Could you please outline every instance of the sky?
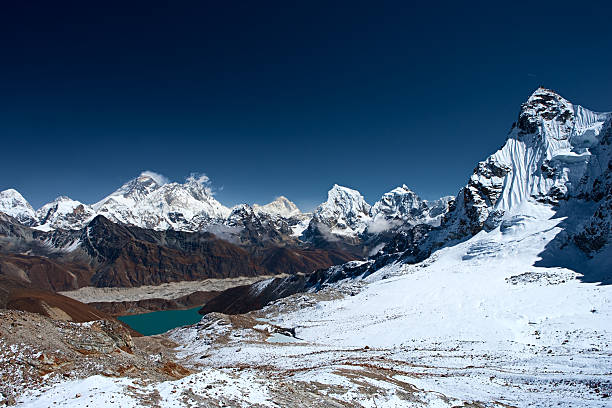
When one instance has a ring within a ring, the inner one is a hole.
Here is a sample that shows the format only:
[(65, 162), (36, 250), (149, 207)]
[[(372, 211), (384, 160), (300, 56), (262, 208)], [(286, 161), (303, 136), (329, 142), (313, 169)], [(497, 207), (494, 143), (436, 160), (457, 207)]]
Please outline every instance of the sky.
[(326, 199), (326, 191), (335, 183), (358, 189), (370, 203), (398, 185), (405, 184), (426, 199), (455, 194), (467, 181), (476, 164), (502, 146), (522, 104), (539, 85), (555, 90), (571, 101), (597, 111), (612, 111), (612, 57), (611, 2), (513, 2), (505, 6), (471, 2), (341, 1), (276, 2), (260, 1), (144, 1), (117, 2), (5, 1), (0, 18), (0, 189), (16, 188), (37, 208), (61, 194), (86, 203), (96, 202), (143, 171), (152, 171), (181, 182), (192, 173), (208, 175), (218, 200), (228, 206), (239, 203), (265, 203), (283, 194), (307, 211)]

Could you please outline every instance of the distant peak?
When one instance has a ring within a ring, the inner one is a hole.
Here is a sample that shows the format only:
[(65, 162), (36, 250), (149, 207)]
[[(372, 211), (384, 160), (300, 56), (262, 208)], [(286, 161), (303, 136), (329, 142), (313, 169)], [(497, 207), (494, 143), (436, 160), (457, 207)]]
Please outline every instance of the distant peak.
[(407, 185), (403, 184), (402, 186), (397, 187), (389, 192), (389, 193), (386, 194), (415, 194)]
[(356, 190), (352, 189), (348, 187), (337, 185), (339, 184), (334, 184), (332, 188), (329, 191), (329, 193), (338, 192), (342, 192), (352, 194), (361, 194)]
[(3, 191), (0, 191), (0, 199), (9, 199), (16, 200), (25, 204), (29, 205), (28, 201), (16, 190), (11, 188)]
[(256, 212), (261, 212), (270, 214), (279, 215), (283, 217), (289, 217), (301, 214), (301, 212), (297, 206), (291, 201), (284, 196), (279, 196), (274, 199), (274, 201), (262, 206), (254, 203), (253, 208)]
[(336, 184), (328, 191), (327, 205), (335, 206), (336, 205), (347, 205), (349, 202), (351, 206), (367, 207), (369, 211), (369, 204), (366, 203), (364, 198), (360, 192), (356, 190)]
[(24, 197), (16, 190), (11, 188), (0, 192), (0, 212), (5, 213), (15, 218), (22, 223), (24, 221), (29, 222), (34, 219), (34, 210)]
[[(141, 199), (149, 193), (167, 183), (167, 179), (165, 177), (153, 172), (147, 171), (143, 171), (138, 177), (130, 180), (124, 184), (117, 190), (110, 195), (115, 196), (131, 197), (135, 199)], [(99, 203), (102, 203), (104, 200)]]
[(560, 94), (553, 90), (543, 87), (539, 87), (530, 95), (526, 103), (527, 104), (542, 103), (546, 104), (552, 101), (556, 102), (563, 101), (568, 102)]
[(19, 197), (23, 198), (23, 197), (19, 191), (18, 191), (13, 188), (7, 188), (6, 190), (0, 191), (0, 197)]
[(67, 196), (62, 195), (57, 197), (56, 197), (53, 202), (71, 201), (75, 201), (73, 200)]

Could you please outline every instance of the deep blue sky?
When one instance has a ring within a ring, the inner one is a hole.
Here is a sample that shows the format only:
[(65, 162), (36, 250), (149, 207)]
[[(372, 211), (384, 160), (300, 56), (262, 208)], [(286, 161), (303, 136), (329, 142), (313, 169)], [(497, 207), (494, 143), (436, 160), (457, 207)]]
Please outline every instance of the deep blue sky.
[(334, 182), (359, 189), (370, 202), (403, 182), (427, 199), (458, 192), (477, 163), (502, 145), (521, 104), (539, 84), (556, 90), (572, 101), (600, 111), (612, 110), (612, 39), (610, 2), (513, 2), (505, 7), (462, 2), (351, 2), (149, 1), (137, 2), (4, 2), (0, 14), (0, 189), (15, 187), (36, 207), (62, 194), (88, 203), (98, 200), (143, 170), (155, 171), (180, 181), (192, 172), (207, 173), (223, 204), (266, 202), (282, 193), (307, 210), (325, 199), (326, 191)]

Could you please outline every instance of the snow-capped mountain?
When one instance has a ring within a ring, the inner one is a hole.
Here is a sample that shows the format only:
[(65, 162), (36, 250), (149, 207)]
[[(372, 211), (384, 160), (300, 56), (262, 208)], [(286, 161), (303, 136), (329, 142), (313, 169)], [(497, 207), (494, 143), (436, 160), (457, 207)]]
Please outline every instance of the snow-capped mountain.
[(358, 191), (345, 187), (334, 185), (328, 193), (328, 200), (322, 204), (314, 211), (313, 216), (304, 235), (304, 239), (312, 241), (342, 242), (353, 245), (363, 244), (367, 246), (377, 247), (389, 241), (393, 235), (402, 229), (408, 228), (418, 224), (439, 225), (442, 218), (447, 211), (448, 205), (453, 197), (446, 197), (430, 202), (423, 200), (405, 185), (396, 188), (384, 194), (379, 201), (370, 206)]
[[(482, 231), (502, 230), (507, 231), (520, 228), (529, 220), (536, 222), (547, 220), (552, 216), (566, 220), (559, 225), (561, 233), (557, 234), (541, 255), (541, 265), (567, 267), (589, 275), (591, 281), (612, 280), (602, 272), (612, 269), (612, 135), (612, 113), (596, 113), (571, 103), (550, 89), (538, 88), (521, 107), (518, 120), (513, 126), (502, 148), (477, 165), (467, 184), (453, 200), (447, 197), (432, 203), (428, 214), (416, 223), (404, 222), (400, 228), (386, 230), (394, 234), (383, 246), (369, 236), (369, 254), (374, 255), (375, 263), (367, 268), (369, 275), (384, 265), (401, 261), (407, 263), (421, 262), (441, 247), (452, 245)], [(395, 208), (411, 209), (406, 213), (423, 208), (421, 203), (402, 187), (388, 193), (374, 206), (379, 212), (373, 216), (389, 215), (383, 221), (393, 220)], [(440, 224), (426, 221), (433, 218), (441, 219)]]
[(0, 192), (0, 212), (4, 213), (13, 217), (22, 224), (30, 226), (37, 224), (36, 214), (33, 208), (19, 192), (13, 189), (8, 189)]
[(247, 204), (242, 204), (233, 207), (230, 214), (222, 225), (229, 228), (224, 233), (235, 236), (232, 240), (244, 243), (250, 243), (281, 242), (291, 236), (292, 231), (290, 226), (285, 218), (275, 215), (273, 216), (266, 212), (257, 212), (254, 207)]
[(371, 209), (370, 214), (371, 219), (367, 227), (367, 232), (374, 233), (390, 230), (402, 225), (410, 226), (420, 224), (439, 225), (442, 215), (446, 213), (448, 204), (453, 197), (444, 197), (431, 202), (422, 199), (405, 185), (392, 190), (384, 194), (381, 199), (374, 204)]
[(429, 207), (429, 209), (425, 223), (429, 225), (435, 226), (439, 226), (444, 216), (448, 210), (450, 205), (454, 202), (455, 198), (454, 196), (445, 196), (435, 200), (431, 201), (423, 200), (425, 204)]
[(38, 224), (36, 228), (41, 230), (62, 229), (78, 229), (82, 228), (95, 217), (96, 213), (91, 207), (80, 202), (76, 201), (64, 196), (60, 196), (52, 202), (45, 205), (36, 211), (36, 217)]
[(358, 235), (364, 231), (370, 219), (370, 212), (371, 206), (366, 202), (364, 198), (358, 191), (335, 184), (328, 192), (328, 199), (314, 210), (313, 216), (305, 233), (307, 240), (319, 236), (328, 241), (332, 242), (344, 239), (350, 242), (357, 240)]
[(361, 245), (364, 237), (378, 236), (376, 245), (387, 241), (398, 228), (423, 223), (437, 225), (447, 209), (448, 199), (441, 199), (431, 204), (421, 199), (405, 185), (387, 193), (371, 207), (358, 191), (335, 184), (328, 193), (327, 201), (318, 206), (314, 213), (302, 213), (294, 203), (282, 195), (266, 205), (241, 204), (230, 209), (216, 200), (208, 185), (206, 177), (191, 176), (183, 183), (169, 182), (156, 173), (143, 172), (138, 177), (127, 182), (99, 202), (89, 205), (62, 196), (35, 211), (16, 190), (7, 190), (1, 193), (0, 211), (13, 216), (25, 225), (33, 226), (40, 230), (66, 229), (77, 230), (82, 228), (97, 215), (101, 215), (113, 222), (161, 231), (170, 229), (185, 232), (208, 231), (236, 243), (252, 243), (257, 240), (278, 242), (301, 239), (309, 243), (342, 242), (352, 245)]
[(602, 174), (607, 171), (609, 163), (609, 148), (606, 136), (609, 132), (611, 113), (596, 113), (571, 103), (553, 91), (539, 87), (522, 106), (518, 120), (513, 126), (504, 146), (477, 166), (467, 185), (460, 191), (444, 224), (449, 230), (451, 237), (459, 237), (475, 233), (484, 227), (491, 228), (499, 224), (501, 219), (519, 213), (530, 213), (529, 208), (537, 204), (555, 205), (567, 199), (588, 197)]
[(163, 230), (170, 228), (185, 231), (196, 231), (204, 223), (211, 220), (218, 220), (226, 218), (229, 214), (230, 210), (218, 202), (207, 187), (195, 177), (189, 177), (184, 184), (176, 183), (161, 184), (148, 174), (142, 173), (139, 177), (125, 184), (109, 196), (92, 206), (98, 214), (103, 215), (112, 221), (150, 229)]
[(279, 196), (273, 201), (267, 204), (263, 205), (253, 204), (253, 210), (257, 213), (265, 213), (270, 215), (277, 216), (284, 218), (298, 217), (303, 214), (296, 205), (285, 197), (283, 196)]

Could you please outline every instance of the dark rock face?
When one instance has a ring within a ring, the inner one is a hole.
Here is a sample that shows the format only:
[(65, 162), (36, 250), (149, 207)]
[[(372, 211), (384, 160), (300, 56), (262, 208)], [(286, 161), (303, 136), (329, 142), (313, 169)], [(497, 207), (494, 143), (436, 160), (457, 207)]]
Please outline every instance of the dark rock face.
[(542, 88), (521, 106), (521, 110), (518, 121), (518, 127), (522, 134), (535, 134), (538, 130), (541, 119), (548, 120), (555, 120), (561, 124), (566, 125), (571, 127), (572, 123), (570, 123), (574, 113), (570, 110), (559, 101), (560, 97), (552, 91)]
[[(158, 231), (116, 224), (99, 215), (91, 221), (84, 229), (76, 231), (56, 230), (49, 232), (36, 231), (12, 222), (9, 216), (0, 220), (0, 273), (22, 281), (27, 287), (55, 291), (75, 289), (84, 286), (115, 287), (130, 287), (178, 281), (285, 273), (306, 273), (353, 259), (350, 255), (341, 251), (277, 245), (242, 247), (220, 239), (208, 232), (193, 233), (170, 230)], [(14, 255), (17, 250), (29, 255)]]
[(154, 285), (166, 282), (212, 278), (243, 276), (253, 276), (264, 272), (260, 266), (254, 264), (245, 250), (224, 241), (216, 239), (214, 235), (207, 233), (182, 233), (174, 231), (156, 231), (118, 225), (111, 222), (102, 217), (96, 217), (81, 234), (82, 248), (89, 254), (96, 272), (90, 282), (95, 286), (107, 286), (128, 287), (144, 285)]
[(277, 278), (264, 281), (249, 285), (238, 286), (224, 291), (208, 302), (200, 309), (199, 313), (204, 315), (213, 312), (218, 312), (228, 314), (240, 314), (260, 309), (273, 300), (280, 299), (296, 293), (303, 292), (308, 287), (308, 278), (303, 275), (295, 275), (285, 278)]
[(590, 196), (593, 200), (599, 203), (592, 217), (590, 217), (579, 232), (574, 235), (574, 241), (578, 247), (588, 255), (600, 250), (607, 244), (612, 241), (612, 160), (611, 160), (606, 171), (594, 181), (592, 190)]
[(273, 217), (268, 214), (262, 213), (256, 213), (251, 206), (246, 205), (242, 205), (233, 209), (225, 224), (229, 227), (237, 228), (236, 235), (240, 244), (255, 245), (290, 242), (297, 243), (297, 241), (291, 238), (292, 229), (287, 219), (277, 217)]
[(19, 286), (55, 292), (55, 291), (70, 290), (88, 285), (93, 272), (87, 265), (69, 262), (59, 262), (55, 260), (39, 256), (0, 254), (0, 275), (14, 282), (19, 282)]

